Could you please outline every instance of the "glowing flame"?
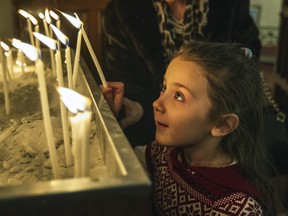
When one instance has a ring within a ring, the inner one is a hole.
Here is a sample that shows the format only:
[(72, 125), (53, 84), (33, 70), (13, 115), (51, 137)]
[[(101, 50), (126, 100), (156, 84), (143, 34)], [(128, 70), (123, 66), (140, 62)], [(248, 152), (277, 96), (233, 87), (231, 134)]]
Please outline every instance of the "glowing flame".
[(56, 20), (59, 20), (59, 17), (54, 11), (50, 10), (50, 12), (49, 12), (51, 16), (52, 17)]
[(57, 45), (57, 41), (40, 33), (36, 32), (33, 33), (35, 37), (47, 46), (52, 49), (55, 50), (58, 48)]
[(2, 47), (5, 51), (9, 51), (9, 46), (5, 43), (1, 41), (1, 45)]
[(20, 14), (24, 17), (26, 18), (30, 18), (29, 17), (30, 14), (24, 10), (20, 9), (18, 10), (19, 14)]
[(64, 16), (69, 20), (67, 21), (70, 21), (73, 26), (79, 29), (81, 28), (82, 24), (81, 20), (79, 20), (79, 19), (67, 14), (63, 12), (61, 12), (63, 15)]
[(21, 50), (31, 61), (35, 61), (39, 58), (39, 54), (36, 48), (36, 47), (33, 46), (29, 44), (22, 42), (21, 41), (16, 39), (12, 39), (12, 45)]
[(69, 45), (69, 38), (56, 27), (52, 24), (51, 25), (52, 29), (55, 34), (64, 45)]
[(29, 15), (29, 18), (33, 24), (33, 25), (37, 25), (38, 24), (38, 20), (34, 17), (35, 16)]
[(40, 12), (39, 15), (39, 16), (42, 20), (46, 17), (45, 16), (44, 14)]
[(33, 16), (27, 12), (21, 9), (18, 10), (19, 14), (20, 14), (24, 17), (28, 19), (30, 19), (31, 22), (35, 25), (39, 24), (38, 23), (37, 19)]
[(47, 8), (45, 11), (45, 18), (47, 23), (50, 24), (52, 21), (49, 14), (49, 10)]
[(91, 102), (91, 101), (89, 98), (82, 95), (73, 90), (66, 88), (62, 87), (58, 87), (58, 91), (63, 102), (66, 105), (70, 112), (74, 113), (75, 114), (80, 111), (90, 110)]

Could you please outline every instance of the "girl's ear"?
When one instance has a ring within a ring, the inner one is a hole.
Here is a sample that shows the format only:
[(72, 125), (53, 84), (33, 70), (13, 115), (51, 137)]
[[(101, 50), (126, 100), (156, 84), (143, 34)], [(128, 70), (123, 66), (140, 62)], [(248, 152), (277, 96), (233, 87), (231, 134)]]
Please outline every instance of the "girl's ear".
[(220, 119), (217, 124), (213, 127), (211, 131), (211, 135), (215, 137), (222, 137), (230, 133), (236, 129), (238, 127), (239, 123), (239, 118), (236, 114), (232, 113), (228, 114), (225, 114), (220, 117)]

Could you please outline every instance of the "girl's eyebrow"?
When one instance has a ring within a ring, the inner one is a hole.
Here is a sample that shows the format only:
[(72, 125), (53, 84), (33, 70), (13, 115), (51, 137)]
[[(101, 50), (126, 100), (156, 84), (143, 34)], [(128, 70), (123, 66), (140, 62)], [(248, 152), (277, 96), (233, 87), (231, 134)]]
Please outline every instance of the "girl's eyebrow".
[(173, 83), (174, 86), (175, 84), (175, 86), (183, 88), (190, 92), (190, 94), (194, 95), (191, 89), (184, 85), (180, 83)]

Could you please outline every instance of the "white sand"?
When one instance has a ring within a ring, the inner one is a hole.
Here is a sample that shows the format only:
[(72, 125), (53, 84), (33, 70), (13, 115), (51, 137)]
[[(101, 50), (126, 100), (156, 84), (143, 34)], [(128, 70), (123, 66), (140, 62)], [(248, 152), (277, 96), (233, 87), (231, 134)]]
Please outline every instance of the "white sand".
[[(2, 136), (6, 139), (1, 142), (0, 138), (0, 185), (10, 185), (26, 183), (34, 183), (40, 181), (45, 181), (53, 179), (51, 165), (42, 116), (41, 110), (41, 106), (38, 88), (37, 77), (35, 73), (27, 73), (14, 80), (15, 91), (9, 93), (10, 99), (11, 114), (7, 116), (5, 113), (3, 85), (0, 80), (0, 137), (6, 132), (13, 132), (7, 137)], [(63, 141), (59, 101), (59, 96), (56, 90), (56, 80), (48, 76), (47, 87), (50, 109), (51, 119), (59, 163), (61, 171), (61, 178), (73, 178), (74, 167), (66, 167), (65, 160), (65, 153)], [(100, 175), (106, 175), (106, 169), (100, 151), (97, 137), (95, 136), (96, 132), (95, 124), (93, 122), (91, 125), (90, 146), (89, 144), (90, 173), (94, 173), (92, 177), (96, 177)], [(10, 131), (6, 130), (10, 127)]]

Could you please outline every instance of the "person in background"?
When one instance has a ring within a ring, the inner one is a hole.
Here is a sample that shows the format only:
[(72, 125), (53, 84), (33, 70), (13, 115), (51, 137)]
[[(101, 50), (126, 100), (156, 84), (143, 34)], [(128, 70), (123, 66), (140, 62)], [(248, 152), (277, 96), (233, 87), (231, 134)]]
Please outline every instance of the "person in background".
[[(167, 66), (175, 52), (177, 52), (181, 45), (186, 44), (194, 40), (205, 40), (217, 42), (238, 42), (251, 49), (254, 55), (259, 57), (261, 46), (258, 29), (249, 14), (249, 0), (131, 0), (111, 0), (105, 9), (103, 25), (104, 34), (108, 43), (104, 46), (106, 62), (106, 66), (105, 75), (107, 80), (124, 82), (125, 88), (125, 96), (136, 103), (127, 103), (137, 107), (133, 114), (136, 118), (142, 116), (136, 123), (130, 119), (123, 119), (121, 123), (125, 133), (132, 146), (143, 145), (153, 140), (155, 132), (152, 103), (158, 96), (159, 88)], [(120, 111), (118, 118), (121, 119), (122, 115)], [(128, 101), (124, 100), (124, 105)], [(140, 113), (135, 112), (138, 109)]]
[[(153, 215), (267, 215), (271, 216), (276, 214), (273, 204), (272, 188), (269, 182), (269, 161), (267, 157), (267, 151), (263, 142), (263, 99), (262, 82), (255, 59), (249, 49), (243, 48), (238, 44), (200, 42), (194, 41), (180, 49), (169, 65), (164, 76), (163, 83), (159, 98), (153, 104), (154, 115), (156, 127), (155, 141), (143, 146), (137, 146), (135, 150), (139, 159), (147, 169), (152, 181), (152, 203)], [(124, 87), (122, 82), (108, 82), (108, 88), (102, 88), (102, 92), (117, 116), (121, 109)], [(128, 103), (134, 103), (131, 99)]]

